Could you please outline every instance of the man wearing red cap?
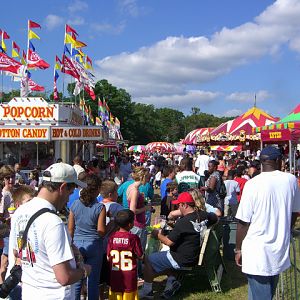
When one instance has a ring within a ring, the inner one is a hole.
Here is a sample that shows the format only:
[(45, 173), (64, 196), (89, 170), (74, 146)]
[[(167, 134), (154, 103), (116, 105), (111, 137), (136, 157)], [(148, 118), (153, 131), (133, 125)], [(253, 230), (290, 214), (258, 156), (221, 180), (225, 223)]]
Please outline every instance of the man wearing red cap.
[(218, 221), (216, 215), (207, 213), (203, 211), (195, 209), (195, 203), (190, 193), (184, 192), (179, 195), (178, 199), (173, 201), (172, 203), (178, 205), (180, 211), (183, 217), (177, 221), (173, 229), (168, 236), (163, 235), (160, 230), (153, 233), (162, 243), (170, 247), (170, 251), (164, 251), (153, 253), (146, 258), (145, 263), (144, 277), (145, 281), (143, 287), (139, 293), (140, 298), (153, 299), (152, 283), (154, 278), (159, 275), (165, 274), (169, 275), (163, 296), (170, 298), (180, 287), (180, 284), (173, 275), (177, 269), (184, 267), (188, 267), (196, 265), (198, 261), (200, 250), (200, 236), (201, 222), (208, 219), (208, 226)]

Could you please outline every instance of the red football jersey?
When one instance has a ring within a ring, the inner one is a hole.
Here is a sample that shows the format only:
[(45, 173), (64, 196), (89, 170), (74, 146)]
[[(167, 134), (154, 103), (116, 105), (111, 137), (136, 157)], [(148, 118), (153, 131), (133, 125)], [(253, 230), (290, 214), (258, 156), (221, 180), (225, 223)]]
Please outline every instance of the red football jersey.
[(140, 238), (136, 235), (129, 232), (121, 232), (117, 231), (111, 235), (108, 242), (107, 251), (107, 255), (109, 263), (110, 269), (110, 284), (112, 292), (132, 292), (137, 290), (137, 257), (141, 257), (143, 255), (143, 251), (141, 245)]

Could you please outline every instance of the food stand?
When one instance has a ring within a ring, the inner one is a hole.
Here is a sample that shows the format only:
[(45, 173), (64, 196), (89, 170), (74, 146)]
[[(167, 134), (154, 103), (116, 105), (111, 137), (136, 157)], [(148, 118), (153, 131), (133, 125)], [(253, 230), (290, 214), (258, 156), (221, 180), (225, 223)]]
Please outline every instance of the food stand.
[(10, 102), (0, 104), (0, 159), (6, 163), (12, 164), (19, 161), (24, 169), (31, 169), (38, 165), (45, 168), (60, 158), (67, 163), (71, 163), (74, 156), (80, 153), (85, 160), (90, 160), (95, 152), (95, 146), (96, 142), (107, 140), (107, 133), (99, 126), (88, 126), (84, 125), (84, 118), (81, 110), (76, 106), (72, 104), (50, 104), (42, 98), (27, 98), (15, 97)]

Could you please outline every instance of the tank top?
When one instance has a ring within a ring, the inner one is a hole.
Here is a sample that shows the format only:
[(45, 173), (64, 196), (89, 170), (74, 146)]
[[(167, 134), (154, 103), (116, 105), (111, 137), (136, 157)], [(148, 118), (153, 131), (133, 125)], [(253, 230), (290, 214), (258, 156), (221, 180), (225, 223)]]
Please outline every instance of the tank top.
[[(145, 228), (146, 224), (145, 213), (145, 211), (138, 214), (135, 214), (134, 221), (134, 226), (141, 228)], [(139, 209), (144, 207), (145, 206), (144, 201), (144, 197), (143, 195), (139, 193), (138, 196), (136, 208)], [(130, 200), (128, 197), (128, 204), (130, 208)]]

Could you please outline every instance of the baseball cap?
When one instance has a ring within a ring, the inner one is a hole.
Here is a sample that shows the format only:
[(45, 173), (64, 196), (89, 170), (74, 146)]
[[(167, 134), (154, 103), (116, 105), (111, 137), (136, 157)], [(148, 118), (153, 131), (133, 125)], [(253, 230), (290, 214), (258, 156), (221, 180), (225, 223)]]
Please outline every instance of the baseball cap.
[(172, 201), (172, 204), (187, 203), (194, 203), (194, 202), (193, 198), (189, 192), (184, 192), (180, 194), (179, 194), (178, 198), (176, 200)]
[[(79, 186), (83, 188), (87, 188), (87, 184), (77, 179), (77, 174), (75, 170), (71, 165), (64, 163), (57, 163), (53, 164), (45, 170), (46, 176), (44, 175), (43, 176), (43, 181), (47, 181), (56, 183), (60, 183), (64, 182), (69, 183), (74, 183)], [(49, 173), (50, 175), (51, 176), (47, 176)]]
[(282, 158), (282, 154), (279, 149), (273, 146), (268, 146), (264, 148), (263, 148), (260, 154), (260, 160), (275, 160), (279, 158)]

